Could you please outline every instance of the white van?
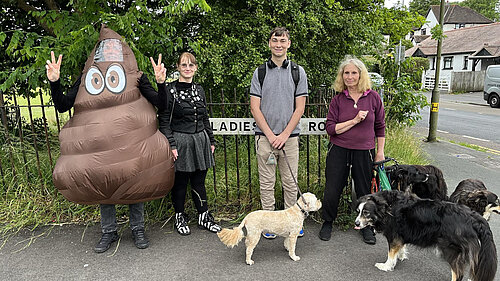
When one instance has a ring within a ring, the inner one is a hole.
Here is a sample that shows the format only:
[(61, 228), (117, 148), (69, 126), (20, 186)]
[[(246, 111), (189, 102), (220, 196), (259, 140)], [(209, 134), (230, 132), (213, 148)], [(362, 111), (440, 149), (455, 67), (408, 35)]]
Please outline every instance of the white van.
[(486, 71), (484, 85), (484, 94), (483, 98), (488, 102), (491, 107), (496, 108), (500, 107), (500, 65), (489, 65)]

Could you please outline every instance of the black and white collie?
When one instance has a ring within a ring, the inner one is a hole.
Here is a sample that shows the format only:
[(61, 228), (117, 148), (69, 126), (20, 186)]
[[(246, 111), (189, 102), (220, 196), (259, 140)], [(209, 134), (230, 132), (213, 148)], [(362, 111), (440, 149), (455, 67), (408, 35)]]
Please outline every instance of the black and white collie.
[(483, 216), (487, 220), (488, 220), (492, 212), (499, 213), (500, 215), (500, 201), (497, 195), (487, 189), (482, 181), (475, 179), (465, 179), (458, 184), (455, 190), (450, 197), (450, 201), (456, 203), (462, 204), (468, 206), (472, 210), (477, 212)]
[(413, 195), (399, 191), (390, 190), (364, 196), (359, 199), (358, 209), (359, 213), (354, 224), (360, 227), (373, 226), (377, 232), (382, 233), (387, 238), (389, 246), (388, 257), (386, 263), (375, 263), (376, 267), (384, 271), (392, 271), (396, 265), (397, 259), (402, 260), (407, 258), (405, 244), (411, 244), (422, 248), (435, 247), (440, 251), (442, 257), (451, 265), (452, 280), (462, 280), (468, 263), (470, 267), (469, 278), (474, 281), (490, 281), (494, 279), (497, 268), (497, 255), (492, 233), (485, 219), (465, 206), (449, 202), (425, 199), (421, 199)]
[(409, 191), (421, 198), (425, 198), (437, 200), (447, 200), (447, 186), (441, 170), (433, 165), (395, 165), (386, 167), (386, 172), (389, 177), (392, 190)]

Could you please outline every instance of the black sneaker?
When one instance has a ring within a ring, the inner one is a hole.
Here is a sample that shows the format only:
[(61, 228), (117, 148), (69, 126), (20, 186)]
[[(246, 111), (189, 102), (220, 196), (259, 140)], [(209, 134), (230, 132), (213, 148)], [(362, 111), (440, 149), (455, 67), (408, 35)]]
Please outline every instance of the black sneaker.
[(361, 234), (363, 238), (363, 241), (367, 244), (373, 245), (376, 244), (376, 239), (375, 234), (372, 228), (370, 227), (366, 227), (361, 229)]
[(221, 227), (217, 224), (215, 223), (214, 218), (208, 211), (204, 211), (206, 212), (199, 214), (198, 225), (199, 228), (203, 228), (215, 233), (221, 231)]
[(149, 241), (145, 234), (145, 232), (144, 228), (137, 228), (133, 230), (132, 231), (132, 237), (134, 241), (135, 246), (140, 249), (144, 249), (149, 247)]
[(324, 241), (329, 241), (331, 237), (332, 229), (332, 222), (325, 221), (323, 224), (321, 229), (319, 233), (319, 238)]
[(190, 234), (191, 233), (188, 224), (189, 219), (185, 213), (176, 213), (175, 216), (175, 227), (178, 233), (181, 235), (185, 236)]
[(106, 251), (110, 248), (111, 244), (119, 239), (119, 236), (116, 230), (113, 232), (107, 233), (103, 233), (100, 240), (99, 241), (93, 250), (97, 253), (102, 253)]

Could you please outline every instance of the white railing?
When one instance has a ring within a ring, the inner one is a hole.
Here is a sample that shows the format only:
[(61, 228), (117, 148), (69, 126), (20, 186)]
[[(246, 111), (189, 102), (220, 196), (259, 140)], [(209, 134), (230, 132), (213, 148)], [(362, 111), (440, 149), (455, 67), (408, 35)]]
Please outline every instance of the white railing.
[[(422, 88), (431, 89), (435, 88), (434, 87), (435, 81), (435, 77), (433, 76), (423, 74)], [(438, 86), (440, 90), (443, 90), (450, 91), (450, 77), (441, 77)]]

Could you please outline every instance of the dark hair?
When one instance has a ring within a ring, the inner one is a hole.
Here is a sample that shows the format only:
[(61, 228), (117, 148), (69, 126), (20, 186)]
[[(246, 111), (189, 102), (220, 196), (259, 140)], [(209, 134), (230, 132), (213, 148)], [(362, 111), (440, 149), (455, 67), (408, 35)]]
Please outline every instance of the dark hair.
[(179, 57), (177, 63), (178, 66), (181, 62), (183, 58), (187, 58), (192, 63), (196, 65), (198, 65), (198, 64), (194, 55), (188, 52), (183, 52)]
[(278, 36), (278, 37), (281, 36), (286, 35), (289, 40), (290, 38), (289, 31), (284, 27), (275, 27), (270, 33), (269, 37), (269, 41), (273, 35)]

